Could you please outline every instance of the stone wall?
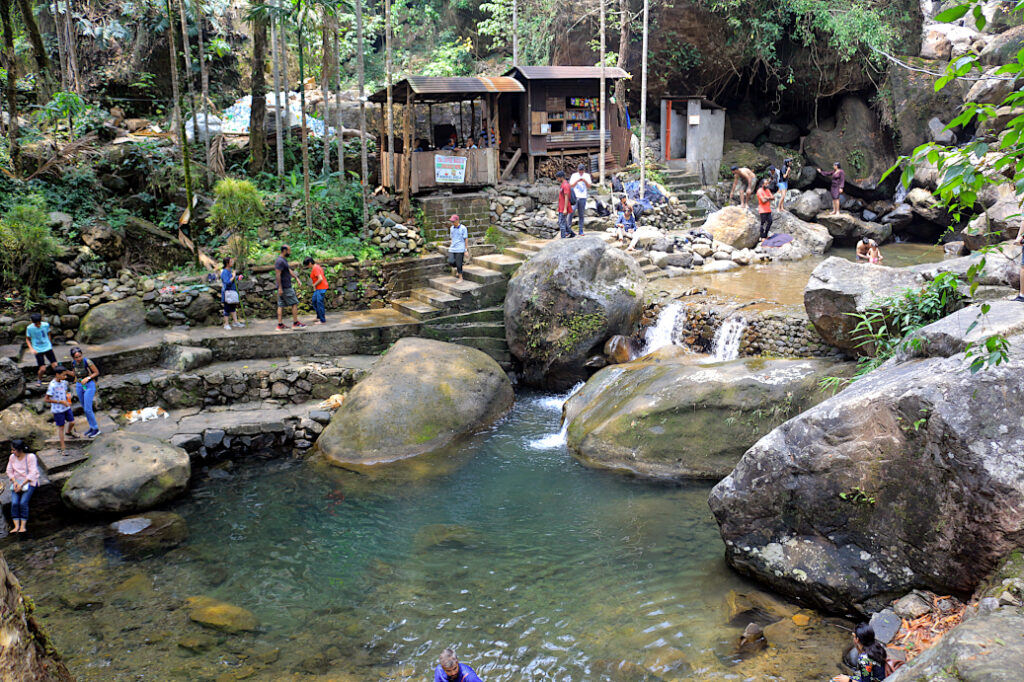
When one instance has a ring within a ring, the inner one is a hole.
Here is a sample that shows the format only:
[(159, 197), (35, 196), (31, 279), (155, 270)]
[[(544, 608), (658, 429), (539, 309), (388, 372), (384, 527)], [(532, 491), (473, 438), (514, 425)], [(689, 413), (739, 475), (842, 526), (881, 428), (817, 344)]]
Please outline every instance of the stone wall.
[(482, 237), (491, 224), (490, 213), (490, 203), (487, 193), (473, 193), (444, 196), (429, 196), (421, 197), (418, 202), (426, 217), (427, 224), (423, 236), (428, 241), (447, 241), (449, 233), (449, 217), (454, 214), (459, 215), (462, 224), (466, 225), (471, 237)]
[(297, 416), (286, 417), (279, 420), (274, 419), (259, 423), (232, 421), (229, 411), (224, 413), (226, 418), (216, 427), (206, 428), (196, 433), (180, 433), (172, 437), (170, 442), (188, 452), (193, 461), (224, 458), (239, 459), (263, 453), (273, 454), (295, 450), (300, 454), (307, 452), (315, 445), (316, 438), (330, 420), (331, 412), (315, 410), (305, 417)]
[(736, 315), (743, 317), (748, 323), (741, 340), (739, 352), (741, 356), (791, 357), (826, 357), (840, 355), (841, 351), (830, 346), (822, 339), (805, 315), (799, 312), (779, 310), (759, 311), (737, 311), (735, 307), (719, 306), (708, 304), (695, 304), (686, 307), (676, 320), (676, 332), (679, 342), (703, 352), (710, 351), (715, 333), (725, 320)]

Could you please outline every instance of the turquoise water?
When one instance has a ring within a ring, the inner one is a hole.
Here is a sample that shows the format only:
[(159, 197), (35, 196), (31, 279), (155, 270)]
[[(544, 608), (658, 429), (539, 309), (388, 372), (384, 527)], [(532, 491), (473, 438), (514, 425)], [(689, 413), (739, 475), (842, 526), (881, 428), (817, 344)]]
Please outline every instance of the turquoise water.
[[(440, 649), (450, 645), (489, 682), (519, 680), (825, 679), (836, 672), (833, 660), (848, 635), (817, 616), (797, 641), (742, 662), (732, 654), (742, 624), (728, 624), (727, 594), (750, 587), (725, 566), (720, 538), (706, 504), (709, 485), (665, 486), (586, 469), (570, 458), (558, 433), (562, 398), (525, 394), (508, 419), (453, 452), (457, 466), (426, 477), (399, 476), (374, 481), (290, 459), (236, 465), (216, 470), (169, 510), (184, 516), (190, 528), (189, 542), (161, 557), (128, 564), (104, 549), (100, 528), (71, 529), (8, 551), (9, 558), (74, 673), (83, 680), (239, 679), (428, 679)], [(188, 621), (184, 600), (201, 594), (251, 610), (261, 621), (259, 633), (223, 636)], [(82, 606), (82, 593), (101, 605)]]

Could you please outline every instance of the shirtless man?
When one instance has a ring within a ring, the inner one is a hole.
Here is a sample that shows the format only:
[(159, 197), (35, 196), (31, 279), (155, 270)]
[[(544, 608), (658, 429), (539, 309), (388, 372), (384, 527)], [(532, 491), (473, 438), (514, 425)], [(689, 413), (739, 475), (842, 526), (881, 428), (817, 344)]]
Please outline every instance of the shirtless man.
[(858, 262), (863, 261), (868, 261), (871, 244), (870, 245), (871, 240), (864, 236), (858, 243), (856, 249), (856, 257)]
[(740, 191), (741, 200), (740, 205), (747, 206), (748, 202), (754, 191), (756, 183), (756, 176), (754, 172), (748, 168), (733, 165), (731, 169), (734, 179), (730, 192), (729, 199), (731, 201), (739, 183), (743, 180), (746, 182), (746, 187)]

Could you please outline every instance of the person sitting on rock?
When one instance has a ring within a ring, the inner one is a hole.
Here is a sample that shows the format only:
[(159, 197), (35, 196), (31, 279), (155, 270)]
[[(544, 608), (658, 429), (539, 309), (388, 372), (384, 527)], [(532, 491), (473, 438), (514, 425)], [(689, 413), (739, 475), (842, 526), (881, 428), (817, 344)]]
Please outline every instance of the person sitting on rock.
[(457, 656), (451, 648), (446, 648), (442, 652), (439, 658), (439, 664), (435, 670), (434, 682), (483, 682), (469, 665), (459, 663)]
[(731, 201), (741, 180), (746, 182), (745, 188), (740, 193), (740, 206), (746, 206), (754, 192), (756, 184), (756, 176), (754, 172), (748, 168), (734, 165), (730, 167), (734, 178), (728, 199)]
[(633, 251), (637, 241), (636, 230), (636, 224), (631, 206), (625, 206), (622, 211), (618, 213), (618, 219), (616, 225), (617, 240), (621, 243), (630, 235), (633, 235), (632, 240), (626, 250)]
[(843, 675), (838, 675), (832, 678), (832, 682), (880, 682), (885, 679), (886, 671), (887, 651), (885, 645), (876, 640), (874, 631), (871, 625), (867, 623), (857, 625), (853, 634), (853, 640), (858, 652), (856, 669), (853, 676)]
[(14, 526), (10, 532), (17, 533), (25, 533), (29, 513), (28, 506), (32, 494), (39, 483), (39, 472), (36, 454), (28, 453), (26, 443), (21, 439), (12, 439), (11, 444), (11, 452), (6, 469), (6, 475), (12, 484), (11, 497), (11, 516)]

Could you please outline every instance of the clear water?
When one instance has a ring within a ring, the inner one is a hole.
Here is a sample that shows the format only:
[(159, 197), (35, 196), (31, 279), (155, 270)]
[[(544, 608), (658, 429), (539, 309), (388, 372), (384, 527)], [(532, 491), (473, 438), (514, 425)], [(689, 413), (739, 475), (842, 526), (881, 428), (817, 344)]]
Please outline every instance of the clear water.
[[(706, 503), (709, 485), (663, 486), (587, 469), (571, 460), (559, 435), (562, 397), (524, 395), (508, 419), (458, 449), (458, 467), (430, 475), (370, 480), (286, 458), (219, 469), (169, 509), (185, 517), (191, 530), (188, 543), (160, 557), (129, 564), (104, 549), (102, 528), (82, 526), (8, 547), (5, 553), (79, 680), (428, 680), (440, 649), (450, 645), (489, 682), (520, 680), (828, 680), (848, 635), (830, 621), (815, 617), (795, 640), (743, 661), (733, 654), (743, 623), (729, 625), (726, 597), (730, 590), (751, 588), (725, 566), (721, 541)], [(228, 636), (189, 623), (183, 600), (196, 594), (213, 597), (251, 610), (262, 622), (261, 632)]]

